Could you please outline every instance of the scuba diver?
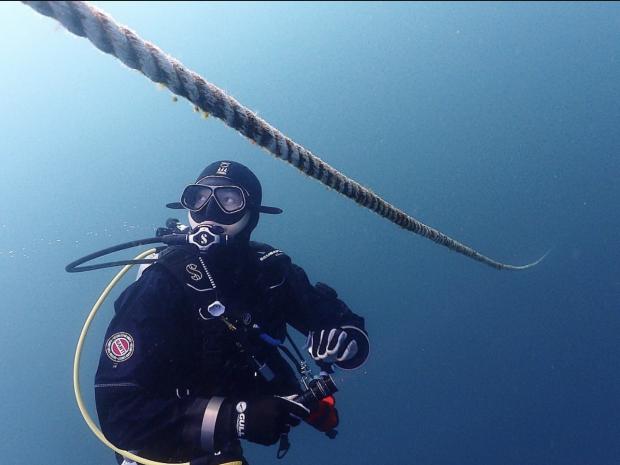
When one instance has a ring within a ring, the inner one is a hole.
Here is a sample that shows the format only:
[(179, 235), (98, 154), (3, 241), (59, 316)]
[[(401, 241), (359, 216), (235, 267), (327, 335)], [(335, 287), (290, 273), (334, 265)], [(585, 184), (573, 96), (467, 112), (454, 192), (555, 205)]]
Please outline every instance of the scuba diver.
[[(333, 434), (339, 420), (333, 395), (336, 389), (330, 376), (333, 365), (346, 370), (359, 367), (368, 358), (369, 344), (363, 318), (352, 312), (331, 287), (320, 282), (313, 285), (302, 268), (298, 266), (281, 250), (249, 240), (261, 213), (278, 214), (282, 210), (262, 205), (261, 182), (245, 165), (232, 161), (218, 161), (207, 166), (194, 182), (185, 188), (179, 201), (167, 207), (188, 209), (189, 227), (172, 220), (158, 235), (184, 238), (178, 244), (160, 248), (153, 263), (141, 267), (138, 279), (125, 289), (115, 303), (115, 314), (106, 332), (95, 381), (96, 405), (102, 432), (115, 445), (149, 459), (168, 462), (190, 461), (191, 465), (211, 465), (237, 460), (248, 463), (243, 456), (242, 440), (271, 446), (280, 441), (280, 451), (287, 452), (287, 432), (304, 421), (322, 432)], [(307, 337), (308, 351), (321, 370), (321, 377), (300, 379), (283, 355), (291, 359), (302, 375), (310, 372), (297, 349), (298, 361), (283, 343), (288, 339), (287, 324)], [(119, 464), (124, 459), (117, 454)]]

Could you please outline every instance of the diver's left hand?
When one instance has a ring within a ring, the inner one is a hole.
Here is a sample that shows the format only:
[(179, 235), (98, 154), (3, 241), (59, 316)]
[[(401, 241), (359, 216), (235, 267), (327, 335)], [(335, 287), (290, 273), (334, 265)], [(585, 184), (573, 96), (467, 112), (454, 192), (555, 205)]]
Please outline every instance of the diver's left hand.
[(334, 328), (330, 329), (323, 329), (315, 332), (313, 331), (309, 333), (308, 350), (315, 361), (330, 364), (341, 362), (352, 359), (358, 353), (358, 346), (356, 340), (350, 337), (346, 330), (342, 328)]

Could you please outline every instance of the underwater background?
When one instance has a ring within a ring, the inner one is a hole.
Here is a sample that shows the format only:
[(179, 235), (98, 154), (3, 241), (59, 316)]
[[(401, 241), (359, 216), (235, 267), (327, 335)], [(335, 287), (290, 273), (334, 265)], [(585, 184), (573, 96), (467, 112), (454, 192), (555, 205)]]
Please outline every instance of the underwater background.
[[(611, 465), (620, 463), (620, 3), (181, 3), (93, 2), (228, 93), (324, 160), (424, 222), (500, 261), (523, 265), (552, 250), (539, 267), (523, 272), (498, 272), (401, 229), (276, 160), (214, 118), (203, 119), (183, 100), (174, 103), (170, 94), (30, 8), (16, 2), (0, 3), (0, 311), (0, 464), (112, 465), (113, 455), (89, 431), (76, 408), (72, 387), (72, 362), (76, 341), (88, 310), (117, 269), (70, 275), (63, 266), (82, 255), (118, 243), (149, 236), (176, 212), (165, 209), (210, 161), (231, 158), (249, 166), (263, 182), (264, 204), (284, 208), (283, 216), (264, 216), (253, 237), (283, 249), (316, 280), (331, 284), (355, 311), (365, 316), (372, 343), (371, 359), (360, 371), (337, 373), (340, 434), (333, 442), (305, 425), (293, 431), (287, 464), (551, 465)], [(92, 381), (105, 328), (113, 312), (111, 298), (96, 320), (86, 344), (82, 372), (83, 393), (93, 408)], [(276, 464), (275, 449), (249, 445), (246, 452), (252, 464)]]

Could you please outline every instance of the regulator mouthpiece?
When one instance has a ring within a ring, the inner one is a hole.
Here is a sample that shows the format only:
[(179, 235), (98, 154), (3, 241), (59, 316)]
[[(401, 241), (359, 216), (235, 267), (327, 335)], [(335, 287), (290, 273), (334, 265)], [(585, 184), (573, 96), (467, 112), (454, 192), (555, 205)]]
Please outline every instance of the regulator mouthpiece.
[(199, 226), (191, 231), (186, 237), (186, 242), (195, 246), (201, 251), (205, 251), (215, 244), (226, 244), (227, 240), (227, 236), (224, 233), (224, 227), (213, 225), (208, 225), (206, 226)]

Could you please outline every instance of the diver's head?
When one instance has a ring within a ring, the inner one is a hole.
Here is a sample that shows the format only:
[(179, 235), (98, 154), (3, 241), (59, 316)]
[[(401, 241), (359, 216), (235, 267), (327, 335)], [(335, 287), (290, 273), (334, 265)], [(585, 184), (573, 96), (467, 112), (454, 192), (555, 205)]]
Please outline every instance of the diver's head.
[(235, 241), (248, 241), (251, 233), (258, 223), (259, 213), (281, 213), (280, 209), (261, 206), (262, 196), (262, 189), (259, 181), (252, 171), (240, 163), (226, 160), (214, 162), (206, 167), (197, 178), (195, 183), (187, 186), (183, 192), (181, 199), (182, 206), (189, 210), (189, 221), (192, 229), (202, 226), (217, 226), (220, 233)]

